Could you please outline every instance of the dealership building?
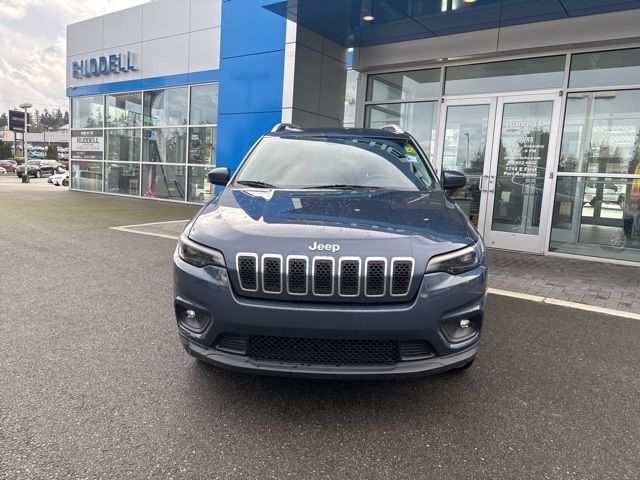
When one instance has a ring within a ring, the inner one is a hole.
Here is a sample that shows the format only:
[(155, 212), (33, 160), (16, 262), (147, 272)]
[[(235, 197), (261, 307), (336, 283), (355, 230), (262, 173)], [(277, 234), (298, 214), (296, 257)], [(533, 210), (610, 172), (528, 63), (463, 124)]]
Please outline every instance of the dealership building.
[(280, 121), (307, 127), (351, 126), (372, 128), (394, 123), (415, 136), (437, 170), (460, 170), (467, 175), (468, 185), (453, 195), (491, 247), (555, 255), (574, 255), (623, 262), (640, 262), (640, 1), (590, 0), (160, 0), (67, 26), (67, 93), (71, 102), (71, 157), (72, 189), (148, 198), (200, 203), (210, 197), (205, 174), (214, 166), (236, 167), (257, 138)]

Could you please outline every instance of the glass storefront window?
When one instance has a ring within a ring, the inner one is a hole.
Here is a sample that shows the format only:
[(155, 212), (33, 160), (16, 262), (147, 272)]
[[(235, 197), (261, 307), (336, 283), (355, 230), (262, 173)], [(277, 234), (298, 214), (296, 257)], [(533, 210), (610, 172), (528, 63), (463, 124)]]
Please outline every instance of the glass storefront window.
[(201, 86), (194, 86), (191, 90), (191, 100), (190, 125), (217, 124), (218, 104), (218, 84), (212, 84)]
[(640, 90), (575, 93), (568, 94), (559, 166), (559, 172), (601, 173), (608, 174), (633, 174), (640, 159)]
[(180, 163), (185, 163), (186, 157), (186, 152), (187, 128), (157, 128), (153, 129), (143, 129), (143, 162)]
[(158, 164), (144, 164), (142, 167), (142, 197), (157, 198), (179, 200), (185, 201), (185, 166)]
[(142, 96), (141, 91), (114, 95), (106, 95), (106, 126), (111, 127), (136, 127), (142, 125)]
[(133, 195), (137, 196), (139, 192), (140, 178), (140, 163), (129, 163), (107, 162), (105, 166), (105, 192), (112, 193), (116, 193), (126, 195)]
[(550, 250), (558, 252), (633, 261), (640, 261), (640, 166), (637, 170), (638, 178), (566, 177), (558, 177), (554, 203)]
[(113, 161), (140, 162), (141, 133), (138, 129), (118, 129), (116, 130), (106, 130), (107, 138), (107, 149), (106, 160)]
[(101, 162), (78, 161), (72, 160), (70, 170), (71, 188), (81, 190), (98, 192), (102, 192), (103, 174), (103, 163)]
[(78, 97), (72, 99), (72, 128), (94, 128), (103, 126), (104, 107), (102, 95), (98, 95), (94, 96)]
[(347, 77), (345, 91), (345, 103), (343, 119), (343, 127), (355, 127), (355, 118), (356, 102), (358, 73), (352, 69), (347, 69)]
[(218, 130), (214, 127), (191, 127), (189, 130), (189, 150), (188, 163), (197, 164), (202, 164), (215, 165), (216, 131)]
[(571, 68), (569, 84), (569, 88), (602, 87), (625, 85), (640, 85), (640, 49), (621, 50), (574, 54), (571, 59)]
[(373, 75), (369, 76), (367, 90), (367, 100), (376, 101), (422, 99), (438, 97), (440, 94), (439, 90), (440, 86), (440, 68), (435, 69), (421, 70)]
[(403, 103), (372, 105), (366, 107), (366, 118), (365, 123), (368, 128), (379, 128), (387, 124), (396, 124), (414, 136), (430, 159), (434, 160), (435, 150), (437, 102), (417, 102), (415, 103)]
[(144, 125), (151, 126), (157, 126), (186, 125), (188, 117), (188, 87), (150, 91), (144, 92)]
[(563, 84), (565, 55), (557, 56), (505, 61), (461, 66), (447, 67), (446, 72), (445, 95), (473, 94), (497, 92), (535, 90), (554, 88), (561, 88)]
[(197, 167), (188, 167), (187, 199), (187, 201), (192, 202), (203, 203), (211, 199), (212, 190), (212, 186), (208, 181), (207, 173), (214, 167), (212, 166), (199, 166)]

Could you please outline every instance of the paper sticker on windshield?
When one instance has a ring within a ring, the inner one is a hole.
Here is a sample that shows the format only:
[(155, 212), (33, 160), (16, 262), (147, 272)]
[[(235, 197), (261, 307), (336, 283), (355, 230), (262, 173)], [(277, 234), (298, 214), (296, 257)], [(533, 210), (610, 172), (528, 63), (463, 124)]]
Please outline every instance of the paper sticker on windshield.
[(416, 153), (413, 147), (409, 145), (405, 145), (404, 148), (406, 152), (407, 153), (413, 155)]

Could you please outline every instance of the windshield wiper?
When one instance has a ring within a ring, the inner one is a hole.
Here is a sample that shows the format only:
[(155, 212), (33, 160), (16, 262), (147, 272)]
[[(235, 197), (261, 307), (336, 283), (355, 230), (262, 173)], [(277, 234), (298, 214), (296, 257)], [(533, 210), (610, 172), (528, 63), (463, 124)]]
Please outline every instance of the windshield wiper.
[(277, 188), (276, 186), (265, 182), (250, 180), (240, 180), (235, 182), (238, 184), (243, 185), (251, 187), (266, 188)]
[(331, 185), (322, 185), (303, 187), (306, 189), (332, 189), (355, 190), (362, 190), (381, 189), (385, 187), (373, 186), (369, 186), (353, 184), (333, 184)]

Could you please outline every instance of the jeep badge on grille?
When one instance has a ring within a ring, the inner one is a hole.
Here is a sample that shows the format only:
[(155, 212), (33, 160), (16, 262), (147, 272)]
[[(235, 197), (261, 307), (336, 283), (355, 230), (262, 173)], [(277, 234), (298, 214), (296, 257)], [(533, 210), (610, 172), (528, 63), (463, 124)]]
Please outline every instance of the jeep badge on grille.
[(316, 242), (315, 242), (307, 248), (312, 251), (330, 251), (333, 253), (335, 253), (339, 251), (341, 247), (337, 244), (320, 244)]

